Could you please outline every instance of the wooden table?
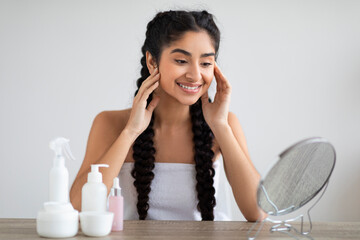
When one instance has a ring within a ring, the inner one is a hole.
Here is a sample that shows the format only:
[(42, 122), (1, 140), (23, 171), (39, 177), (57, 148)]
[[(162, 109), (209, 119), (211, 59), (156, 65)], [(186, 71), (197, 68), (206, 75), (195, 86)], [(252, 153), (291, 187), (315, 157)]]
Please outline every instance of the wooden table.
[[(225, 221), (210, 222), (192, 221), (158, 221), (149, 220), (145, 221), (124, 221), (124, 230), (121, 232), (112, 232), (108, 236), (100, 238), (94, 238), (86, 237), (80, 230), (75, 237), (67, 239), (94, 239), (98, 240), (109, 239), (129, 239), (127, 240), (142, 239), (166, 240), (173, 239), (200, 239), (204, 240), (213, 239), (247, 239), (247, 233), (253, 223), (234, 221), (227, 222)], [(316, 223), (313, 223), (313, 230), (310, 236), (314, 239), (360, 239), (360, 222), (346, 222), (336, 223), (332, 222)], [(0, 239), (24, 239), (28, 240), (37, 239), (45, 239), (38, 236), (36, 232), (36, 219), (0, 219)], [(259, 235), (256, 239), (292, 239), (287, 234), (279, 233), (269, 233), (269, 226), (266, 222)], [(304, 237), (299, 237), (299, 239), (308, 239)]]

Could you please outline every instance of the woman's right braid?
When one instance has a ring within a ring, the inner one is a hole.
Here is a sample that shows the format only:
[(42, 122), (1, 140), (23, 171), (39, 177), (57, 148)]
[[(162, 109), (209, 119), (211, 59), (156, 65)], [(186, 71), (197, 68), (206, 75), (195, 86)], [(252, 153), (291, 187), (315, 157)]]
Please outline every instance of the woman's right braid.
[[(138, 197), (137, 208), (140, 220), (145, 220), (147, 216), (147, 212), (149, 208), (149, 194), (151, 190), (151, 183), (154, 177), (154, 173), (153, 172), (155, 159), (154, 155), (156, 151), (153, 145), (154, 129), (153, 131), (154, 114), (151, 119), (150, 123), (146, 130), (136, 139), (133, 145), (133, 158), (135, 162), (134, 167), (131, 173), (135, 180), (133, 185), (137, 188)], [(141, 63), (142, 67), (141, 72), (141, 77), (137, 81), (137, 85), (138, 89), (136, 90), (135, 95), (137, 94), (140, 87), (142, 83), (150, 74), (146, 65), (145, 48), (143, 45), (142, 50), (143, 56), (141, 59)], [(147, 100), (147, 105), (149, 104), (152, 98), (152, 93)]]
[(135, 180), (133, 185), (137, 188), (138, 197), (137, 208), (140, 220), (145, 220), (147, 216), (147, 212), (149, 208), (149, 203), (148, 205), (149, 198), (149, 194), (151, 190), (151, 183), (154, 177), (153, 170), (155, 166), (155, 159), (154, 155), (156, 151), (153, 145), (154, 130), (152, 129), (154, 119), (153, 116), (148, 127), (136, 140), (133, 146), (133, 157), (135, 161), (133, 169), (131, 173)]

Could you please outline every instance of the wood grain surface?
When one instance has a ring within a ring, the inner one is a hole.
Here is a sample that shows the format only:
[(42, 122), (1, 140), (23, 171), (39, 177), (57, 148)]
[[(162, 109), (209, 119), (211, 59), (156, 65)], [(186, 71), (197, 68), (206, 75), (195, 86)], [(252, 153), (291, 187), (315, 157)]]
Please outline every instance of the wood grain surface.
[[(237, 221), (218, 221), (214, 222), (190, 221), (161, 221), (148, 220), (144, 221), (124, 221), (124, 230), (120, 232), (113, 232), (109, 235), (105, 237), (93, 238), (85, 236), (80, 229), (76, 237), (66, 239), (94, 239), (98, 240), (111, 239), (125, 239), (129, 240), (142, 239), (155, 239), (159, 240), (178, 239), (190, 239), (194, 240), (199, 239), (205, 240), (206, 239), (247, 239), (247, 233), (253, 223)], [(360, 222), (314, 222), (311, 234), (312, 239), (356, 239), (360, 239)], [(0, 239), (24, 239), (28, 240), (37, 239), (46, 239), (37, 235), (36, 230), (36, 219), (0, 219)], [(295, 239), (283, 233), (269, 233), (270, 224), (266, 223), (256, 239)], [(307, 237), (297, 235), (298, 239), (311, 239)]]

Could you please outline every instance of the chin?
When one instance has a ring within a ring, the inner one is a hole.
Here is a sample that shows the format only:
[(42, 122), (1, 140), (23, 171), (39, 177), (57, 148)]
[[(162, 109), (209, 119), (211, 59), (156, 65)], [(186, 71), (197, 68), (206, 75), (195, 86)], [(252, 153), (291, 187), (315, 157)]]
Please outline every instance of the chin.
[(200, 98), (195, 98), (191, 99), (183, 99), (179, 100), (178, 98), (178, 101), (182, 104), (188, 106), (190, 106), (196, 103)]

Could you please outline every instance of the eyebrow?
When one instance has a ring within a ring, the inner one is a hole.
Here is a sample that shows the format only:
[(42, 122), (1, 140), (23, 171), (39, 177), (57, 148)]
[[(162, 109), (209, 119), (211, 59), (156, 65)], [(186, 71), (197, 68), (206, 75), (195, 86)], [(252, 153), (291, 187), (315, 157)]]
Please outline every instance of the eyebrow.
[[(177, 49), (173, 49), (170, 54), (178, 52), (191, 57), (192, 55), (191, 53), (187, 51), (182, 49), (176, 48)], [(215, 53), (204, 53), (203, 55), (202, 53), (200, 57), (202, 58), (204, 57), (215, 56)]]

